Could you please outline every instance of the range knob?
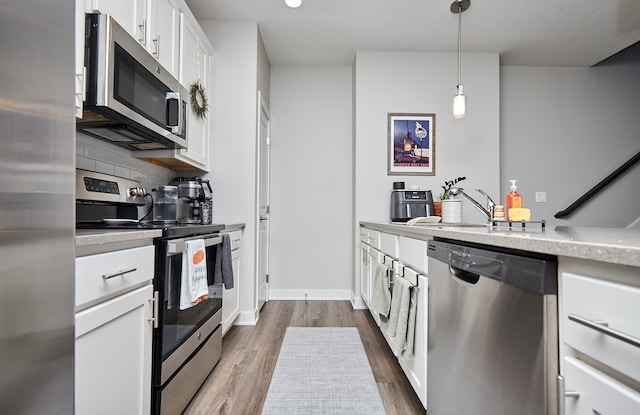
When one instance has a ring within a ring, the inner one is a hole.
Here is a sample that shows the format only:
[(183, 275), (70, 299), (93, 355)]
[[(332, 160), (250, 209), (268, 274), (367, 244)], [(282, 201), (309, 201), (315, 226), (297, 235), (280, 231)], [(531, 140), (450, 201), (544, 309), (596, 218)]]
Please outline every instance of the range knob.
[(130, 188), (128, 189), (129, 195), (133, 197), (140, 196), (145, 196), (146, 194), (146, 192), (144, 188), (139, 188), (133, 187), (135, 188)]

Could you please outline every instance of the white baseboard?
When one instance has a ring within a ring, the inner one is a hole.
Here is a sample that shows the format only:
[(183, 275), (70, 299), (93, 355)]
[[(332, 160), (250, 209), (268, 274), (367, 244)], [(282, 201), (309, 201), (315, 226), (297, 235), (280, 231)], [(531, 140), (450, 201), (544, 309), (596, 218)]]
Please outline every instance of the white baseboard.
[(349, 301), (351, 297), (351, 292), (348, 290), (291, 290), (285, 289), (281, 290), (273, 289), (269, 289), (269, 300), (341, 300), (345, 300)]
[(233, 323), (233, 325), (243, 326), (244, 325), (256, 325), (258, 318), (258, 311), (241, 311), (236, 319)]
[(351, 300), (352, 308), (355, 310), (368, 309), (368, 307), (364, 301), (361, 296), (355, 296), (354, 293), (351, 293)]

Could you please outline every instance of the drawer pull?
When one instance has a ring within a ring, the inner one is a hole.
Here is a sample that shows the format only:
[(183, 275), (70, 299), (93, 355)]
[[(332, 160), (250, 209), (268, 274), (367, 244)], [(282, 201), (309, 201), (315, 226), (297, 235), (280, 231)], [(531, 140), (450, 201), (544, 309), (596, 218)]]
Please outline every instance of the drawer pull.
[(561, 375), (557, 375), (557, 388), (558, 400), (557, 415), (566, 415), (566, 410), (565, 399), (569, 397), (576, 399), (580, 396), (579, 392), (571, 390), (566, 392), (565, 387), (565, 378)]
[(609, 336), (627, 343), (640, 349), (640, 339), (614, 329), (608, 327), (606, 322), (595, 321), (587, 319), (571, 313), (568, 315), (569, 321), (570, 320), (602, 333)]
[(136, 268), (130, 268), (132, 269), (122, 270), (115, 273), (109, 274), (103, 274), (102, 277), (105, 280), (107, 280), (115, 277), (124, 275), (129, 273), (134, 272), (138, 269)]

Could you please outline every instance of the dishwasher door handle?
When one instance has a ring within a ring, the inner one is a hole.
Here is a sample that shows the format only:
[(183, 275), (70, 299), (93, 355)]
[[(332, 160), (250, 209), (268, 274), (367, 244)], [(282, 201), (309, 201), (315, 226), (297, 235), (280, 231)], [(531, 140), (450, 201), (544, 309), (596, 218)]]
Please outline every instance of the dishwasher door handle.
[(636, 347), (636, 348), (640, 348), (640, 339), (614, 329), (607, 327), (606, 322), (594, 321), (571, 313), (568, 315), (568, 319), (582, 325), (604, 334), (629, 344)]
[(473, 273), (451, 265), (449, 265), (449, 272), (453, 277), (472, 285), (477, 284), (480, 278), (480, 274)]

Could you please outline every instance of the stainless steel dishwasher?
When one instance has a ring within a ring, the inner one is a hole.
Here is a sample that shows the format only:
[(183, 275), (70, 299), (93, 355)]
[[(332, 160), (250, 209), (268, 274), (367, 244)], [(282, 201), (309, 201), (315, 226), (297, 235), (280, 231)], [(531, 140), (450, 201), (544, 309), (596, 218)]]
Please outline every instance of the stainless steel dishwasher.
[(441, 239), (428, 242), (429, 311), (428, 328), (427, 410), (429, 415), (536, 415), (557, 413), (556, 377), (558, 373), (557, 296), (557, 258)]

